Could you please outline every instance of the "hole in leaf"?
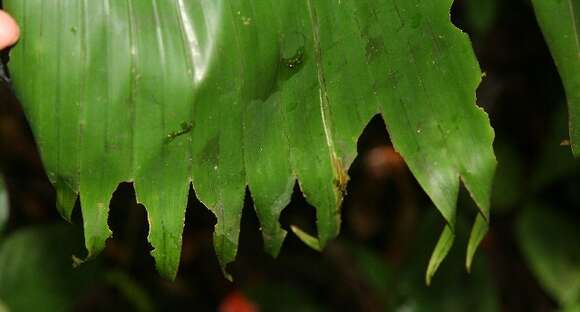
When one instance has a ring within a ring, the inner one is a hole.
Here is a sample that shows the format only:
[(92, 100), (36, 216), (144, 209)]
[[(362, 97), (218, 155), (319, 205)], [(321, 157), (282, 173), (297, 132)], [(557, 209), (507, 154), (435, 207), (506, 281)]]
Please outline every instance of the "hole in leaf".
[[(109, 218), (108, 223), (113, 234), (112, 238), (108, 239), (105, 251), (105, 255), (116, 263), (135, 270), (142, 270), (146, 268), (150, 270), (154, 268), (154, 262), (149, 252), (152, 248), (147, 239), (149, 228), (147, 221), (147, 213), (144, 207), (136, 202), (135, 192), (132, 183), (120, 183), (113, 195), (110, 203)], [(147, 261), (142, 261), (142, 259), (147, 259)]]

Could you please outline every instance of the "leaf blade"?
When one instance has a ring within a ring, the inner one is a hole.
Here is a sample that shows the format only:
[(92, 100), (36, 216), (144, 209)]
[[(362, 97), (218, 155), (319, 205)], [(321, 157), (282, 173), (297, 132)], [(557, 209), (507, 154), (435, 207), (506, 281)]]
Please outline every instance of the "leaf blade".
[(569, 116), (570, 121), (569, 124), (570, 138), (572, 151), (575, 157), (580, 157), (580, 151), (580, 69), (580, 6), (578, 2), (574, 0), (553, 1), (545, 0), (533, 0), (532, 2), (537, 19), (563, 82), (564, 87), (568, 102)]
[[(103, 248), (110, 233), (107, 226), (108, 202), (119, 181), (133, 181), (138, 199), (147, 209), (156, 263), (165, 277), (174, 277), (178, 266), (188, 187), (191, 181), (198, 197), (218, 218), (213, 239), (222, 267), (235, 259), (245, 188), (251, 189), (269, 253), (278, 254), (285, 233), (277, 222), (297, 180), (308, 202), (316, 207), (319, 238), (322, 246), (339, 233), (340, 207), (348, 179), (347, 170), (356, 155), (356, 140), (370, 118), (381, 113), (395, 146), (453, 231), (459, 182), (461, 178), (487, 221), (489, 213), (489, 196), (495, 164), (492, 147), (493, 131), (484, 112), (475, 107), (475, 93), (481, 74), (467, 37), (449, 22), (450, 0), (397, 2), (392, 0), (370, 1), (282, 1), (276, 4), (254, 1), (91, 1), (56, 0), (52, 2), (7, 0), (6, 5), (22, 25), (24, 40), (14, 51), (12, 67), (15, 85), (42, 151), (44, 163), (63, 200), (63, 215), (70, 215), (75, 192), (80, 195), (90, 257)], [(39, 27), (51, 20), (59, 21), (59, 8), (74, 6), (70, 18), (46, 28)], [(61, 90), (49, 106), (41, 106), (44, 95), (54, 90)], [(81, 146), (54, 143), (63, 140), (59, 133), (66, 133)], [(58, 65), (41, 63), (48, 56), (56, 57)], [(63, 54), (79, 66), (66, 67)], [(82, 91), (64, 95), (67, 85)], [(49, 38), (58, 43), (45, 50)], [(58, 107), (60, 97), (68, 106)], [(35, 40), (42, 33), (45, 39)]]

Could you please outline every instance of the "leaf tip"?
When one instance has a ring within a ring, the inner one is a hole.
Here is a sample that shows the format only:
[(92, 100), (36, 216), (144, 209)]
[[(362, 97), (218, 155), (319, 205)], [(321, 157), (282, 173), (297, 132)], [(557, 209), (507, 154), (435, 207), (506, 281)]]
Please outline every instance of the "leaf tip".
[(291, 225), (290, 227), (293, 233), (304, 243), (309, 247), (316, 251), (320, 252), (322, 251), (322, 247), (319, 239), (303, 231), (295, 225)]
[(56, 197), (57, 195), (56, 201), (57, 209), (60, 214), (67, 222), (72, 223), (72, 214), (79, 194), (71, 190), (68, 187), (60, 185), (56, 185)]
[(71, 257), (72, 263), (72, 267), (76, 269), (86, 262), (87, 261), (80, 258), (75, 255), (72, 255)]
[(276, 227), (278, 229), (267, 232), (263, 230), (264, 247), (267, 253), (271, 255), (272, 257), (276, 258), (279, 254), (281, 250), (284, 240), (286, 236), (287, 232), (280, 227)]
[(427, 286), (431, 284), (432, 277), (434, 276), (443, 260), (444, 260), (453, 245), (454, 238), (455, 234), (449, 225), (446, 225), (442, 233), (441, 234), (433, 252), (429, 261), (425, 279)]
[(474, 223), (470, 236), (468, 245), (465, 266), (466, 264), (466, 270), (470, 273), (474, 256), (481, 242), (487, 233), (489, 229), (489, 221), (483, 214), (478, 214)]
[(237, 245), (232, 241), (224, 234), (218, 234), (216, 230), (214, 233), (214, 246), (220, 267), (225, 278), (232, 282), (233, 280), (232, 276), (227, 271), (227, 265), (235, 260), (237, 252)]

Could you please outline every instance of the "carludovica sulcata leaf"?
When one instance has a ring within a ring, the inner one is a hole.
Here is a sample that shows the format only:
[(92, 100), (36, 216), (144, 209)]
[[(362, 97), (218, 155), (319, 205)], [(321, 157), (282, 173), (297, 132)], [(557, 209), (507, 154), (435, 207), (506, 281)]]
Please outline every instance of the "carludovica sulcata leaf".
[[(316, 207), (318, 238), (322, 248), (340, 229), (340, 207), (348, 179), (347, 171), (356, 155), (356, 142), (367, 122), (377, 113), (383, 117), (394, 145), (447, 222), (445, 232), (453, 235), (458, 188), (462, 180), (480, 209), (480, 218), (488, 224), (491, 183), (496, 164), (492, 148), (493, 133), (486, 114), (475, 105), (475, 91), (482, 75), (467, 36), (452, 25), (449, 19), (451, 0), (283, 0), (279, 1), (247, 0), (6, 0), (5, 5), (22, 26), (22, 40), (12, 52), (10, 67), (15, 86), (40, 147), (48, 175), (57, 189), (60, 211), (68, 219), (79, 194), (89, 257), (102, 250), (110, 233), (107, 222), (109, 200), (120, 181), (133, 181), (138, 200), (147, 208), (151, 240), (159, 272), (172, 279), (178, 270), (186, 203), (191, 182), (199, 199), (218, 217), (213, 241), (222, 266), (235, 259), (245, 190), (248, 185), (260, 220), (266, 249), (276, 256), (286, 233), (279, 225), (280, 212), (288, 204), (296, 180), (309, 203)], [(439, 263), (445, 253), (435, 252)]]

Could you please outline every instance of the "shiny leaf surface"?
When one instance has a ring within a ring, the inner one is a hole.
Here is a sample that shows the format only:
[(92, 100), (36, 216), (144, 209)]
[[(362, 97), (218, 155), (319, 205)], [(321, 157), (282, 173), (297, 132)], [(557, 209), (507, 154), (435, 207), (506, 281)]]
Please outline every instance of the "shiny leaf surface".
[(580, 32), (580, 1), (576, 0), (532, 0), (538, 21), (562, 79), (568, 102), (570, 123), (569, 121), (570, 138), (572, 151), (576, 157), (580, 157)]
[(278, 221), (282, 209), (288, 204), (296, 180), (308, 201), (317, 209), (318, 238), (322, 247), (340, 231), (340, 207), (348, 179), (347, 171), (356, 155), (356, 140), (369, 120), (378, 113), (383, 117), (394, 145), (447, 222), (445, 233), (454, 232), (457, 193), (462, 180), (480, 209), (482, 220), (489, 219), (489, 198), (495, 163), (492, 147), (493, 133), (486, 114), (475, 105), (475, 90), (482, 76), (467, 36), (449, 22), (450, 0), (380, 0), (298, 1), (148, 0), (5, 0), (5, 6), (21, 24), (23, 37), (12, 53), (10, 67), (18, 96), (22, 101), (40, 147), (49, 178), (56, 187), (61, 213), (68, 219), (79, 194), (89, 257), (102, 250), (110, 233), (107, 225), (108, 202), (120, 181), (133, 181), (138, 200), (147, 207), (153, 253), (161, 274), (171, 278), (177, 273), (186, 203), (191, 182), (198, 198), (218, 217), (213, 240), (222, 266), (235, 259), (245, 187), (249, 187), (260, 220), (266, 249), (276, 256), (286, 233)]

